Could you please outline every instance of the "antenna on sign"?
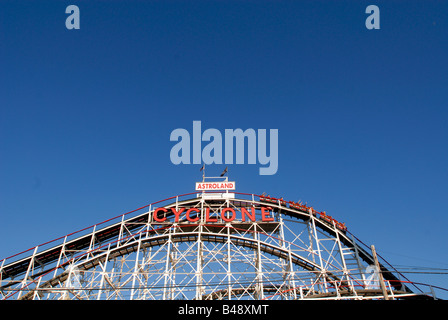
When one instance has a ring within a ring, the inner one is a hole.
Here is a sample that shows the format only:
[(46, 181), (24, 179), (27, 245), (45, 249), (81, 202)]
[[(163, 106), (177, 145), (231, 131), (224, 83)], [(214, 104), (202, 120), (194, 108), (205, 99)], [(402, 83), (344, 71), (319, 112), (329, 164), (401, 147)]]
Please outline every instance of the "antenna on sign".
[(228, 168), (227, 166), (221, 174), (220, 177), (222, 177), (228, 172)]
[(204, 183), (205, 181), (205, 165), (204, 163), (200, 170), (201, 172), (202, 170), (202, 178)]

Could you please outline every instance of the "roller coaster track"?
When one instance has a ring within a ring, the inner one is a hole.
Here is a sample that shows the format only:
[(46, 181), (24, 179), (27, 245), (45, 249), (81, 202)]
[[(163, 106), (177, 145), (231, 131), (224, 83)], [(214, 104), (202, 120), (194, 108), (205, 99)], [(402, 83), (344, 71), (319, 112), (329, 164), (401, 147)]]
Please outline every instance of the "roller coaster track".
[[(136, 293), (135, 284), (157, 273), (157, 282), (164, 278), (163, 292), (157, 297), (167, 299), (176, 295), (174, 288), (195, 284), (196, 293), (193, 299), (217, 299), (247, 296), (257, 299), (269, 297), (308, 299), (349, 297), (362, 299), (367, 297), (382, 298), (379, 288), (368, 288), (364, 274), (365, 267), (374, 264), (374, 260), (365, 245), (348, 231), (340, 229), (315, 215), (288, 205), (283, 201), (266, 203), (260, 195), (244, 193), (234, 193), (238, 198), (215, 197), (195, 192), (176, 196), (161, 200), (35, 247), (0, 261), (0, 299), (31, 299), (72, 297), (81, 299), (81, 288), (85, 297), (93, 298), (87, 291), (97, 290), (99, 299), (103, 291), (116, 291), (110, 296), (118, 297), (125, 286), (133, 282), (130, 297), (156, 297), (155, 288), (147, 284)], [(194, 207), (202, 212), (206, 207), (215, 212), (224, 206), (238, 208), (255, 208), (258, 213), (261, 207), (269, 206), (276, 221), (240, 221), (208, 223), (203, 220), (193, 223), (182, 217), (177, 223), (173, 223), (174, 214), (168, 210), (164, 215), (166, 222), (154, 221), (154, 211), (158, 208), (177, 208)], [(419, 293), (410, 289), (411, 282), (385, 263), (380, 263), (380, 272), (389, 286), (390, 293), (396, 298), (430, 298), (418, 287), (413, 285)], [(118, 266), (117, 258), (124, 258), (136, 254), (135, 263), (128, 271), (129, 279), (125, 281), (111, 280), (115, 274), (108, 271), (106, 265), (113, 263)], [(206, 289), (217, 281), (213, 273), (199, 274), (203, 264), (214, 259), (219, 262), (224, 275), (220, 278), (219, 288)], [(247, 271), (237, 273), (234, 266), (242, 263), (245, 255), (253, 278), (247, 285), (232, 283), (229, 279), (241, 279), (251, 273)], [(161, 267), (151, 266), (150, 259), (139, 261), (139, 253), (142, 257), (144, 252), (158, 252), (156, 248), (164, 248)], [(195, 271), (194, 280), (181, 273), (185, 279), (173, 285), (176, 271), (181, 265)], [(89, 280), (91, 287), (87, 289), (79, 285), (73, 285), (73, 279), (81, 279), (81, 274), (86, 274), (90, 269), (98, 273)], [(306, 231), (285, 236), (282, 228), (289, 226), (289, 221), (300, 224)], [(345, 255), (357, 260), (358, 266), (352, 270), (347, 267)], [(298, 276), (302, 272), (315, 277), (308, 285)], [(204, 257), (198, 257), (207, 243), (213, 246)], [(325, 258), (323, 246), (329, 241), (332, 245)], [(178, 262), (173, 257), (174, 250), (179, 257)], [(269, 281), (271, 268), (274, 280)], [(255, 258), (247, 258), (253, 253)], [(181, 297), (186, 298), (187, 292)]]

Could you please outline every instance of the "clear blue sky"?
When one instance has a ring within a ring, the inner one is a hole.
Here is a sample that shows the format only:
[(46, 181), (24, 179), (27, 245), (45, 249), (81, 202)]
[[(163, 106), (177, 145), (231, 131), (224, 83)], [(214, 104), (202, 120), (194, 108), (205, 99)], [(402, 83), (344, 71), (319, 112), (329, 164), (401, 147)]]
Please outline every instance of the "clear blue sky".
[[(194, 191), (194, 182), (200, 179), (199, 165), (173, 165), (168, 154), (174, 143), (169, 141), (171, 131), (178, 128), (192, 129), (192, 120), (201, 120), (204, 129), (279, 129), (279, 170), (274, 176), (259, 176), (258, 165), (229, 165), (229, 177), (236, 181), (238, 192), (266, 193), (291, 200), (302, 200), (346, 223), (350, 231), (396, 265), (448, 268), (447, 214), (448, 176), (448, 3), (444, 1), (54, 1), (2, 1), (0, 5), (0, 204), (1, 258), (166, 197)], [(380, 7), (381, 30), (367, 30), (365, 9), (370, 3)], [(65, 8), (71, 4), (79, 5), (81, 15), (81, 29), (67, 30)], [(448, 275), (408, 274), (409, 279), (448, 287)], [(219, 174), (226, 165), (207, 166), (207, 173)]]

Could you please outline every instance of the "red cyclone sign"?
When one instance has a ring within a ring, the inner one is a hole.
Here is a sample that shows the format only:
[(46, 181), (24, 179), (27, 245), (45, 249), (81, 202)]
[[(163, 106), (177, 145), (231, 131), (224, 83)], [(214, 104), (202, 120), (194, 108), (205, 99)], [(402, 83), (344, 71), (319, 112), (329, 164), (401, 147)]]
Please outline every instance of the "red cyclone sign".
[[(157, 222), (167, 222), (167, 215), (174, 214), (174, 223), (179, 222), (181, 214), (185, 214), (186, 220), (190, 222), (198, 222), (201, 218), (201, 210), (197, 208), (187, 208), (183, 207), (178, 209), (174, 208), (167, 209), (167, 208), (161, 207), (153, 210), (153, 219)], [(225, 222), (233, 222), (237, 217), (237, 212), (234, 208), (226, 207), (221, 210), (219, 217)], [(242, 207), (237, 211), (241, 212), (241, 221), (244, 222), (249, 220), (255, 223), (256, 217), (255, 208), (246, 208)], [(268, 207), (261, 207), (261, 217), (263, 222), (270, 222), (274, 221), (271, 212), (272, 208)], [(218, 222), (218, 216), (210, 216), (210, 208), (205, 208), (205, 222)]]

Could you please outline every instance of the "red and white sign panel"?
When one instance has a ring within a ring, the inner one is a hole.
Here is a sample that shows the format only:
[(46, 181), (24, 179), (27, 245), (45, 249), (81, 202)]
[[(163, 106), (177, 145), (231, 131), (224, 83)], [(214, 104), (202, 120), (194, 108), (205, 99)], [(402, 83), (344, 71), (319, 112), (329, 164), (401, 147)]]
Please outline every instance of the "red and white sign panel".
[(196, 185), (196, 190), (200, 191), (219, 190), (235, 190), (235, 182), (223, 181), (225, 182), (197, 182)]

